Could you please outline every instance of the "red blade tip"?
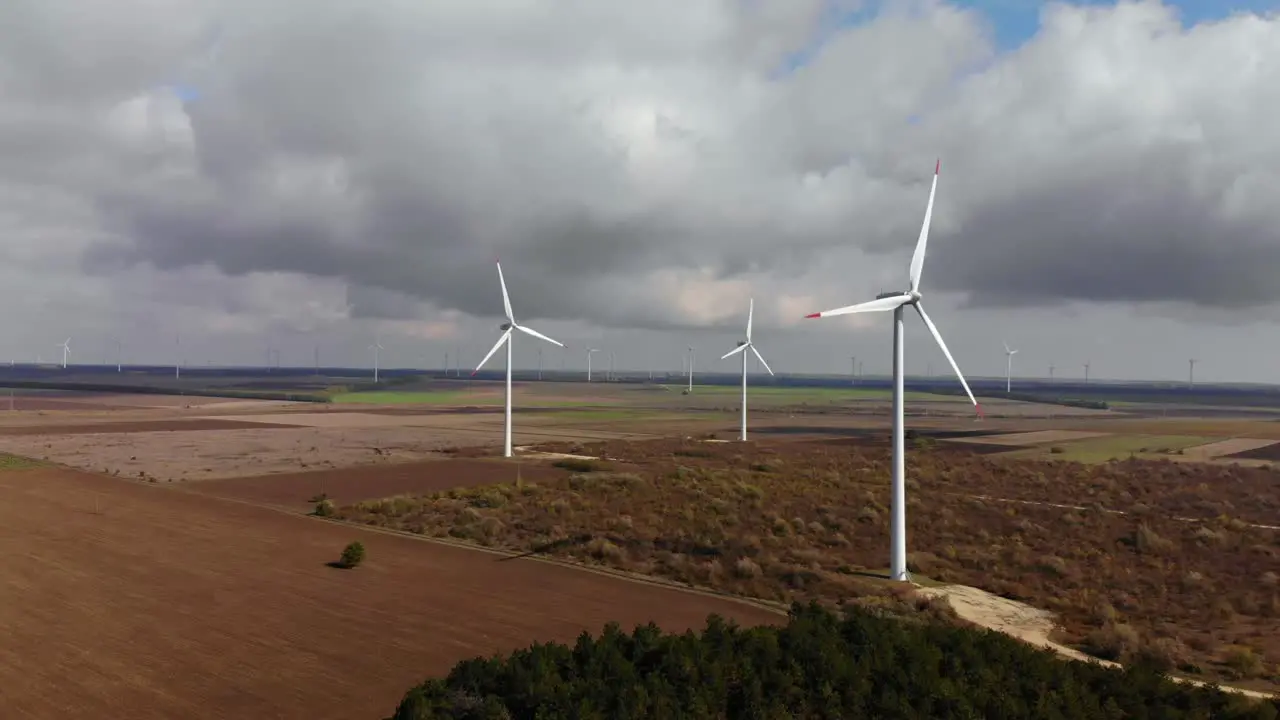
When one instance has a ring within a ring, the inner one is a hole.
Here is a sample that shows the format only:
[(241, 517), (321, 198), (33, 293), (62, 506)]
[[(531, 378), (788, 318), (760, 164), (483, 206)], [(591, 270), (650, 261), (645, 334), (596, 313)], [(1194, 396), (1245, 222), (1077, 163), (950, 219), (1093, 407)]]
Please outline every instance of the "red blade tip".
[(979, 417), (985, 417), (985, 413), (983, 411), (980, 404), (975, 404), (975, 409)]
[(941, 174), (940, 173), (940, 158), (938, 158), (936, 162), (935, 169), (935, 175)]
[(473, 378), (478, 372), (478, 370), (472, 372), (471, 375)]
[(819, 312), (820, 313), (815, 313), (809, 314), (805, 316), (804, 315), (805, 319), (812, 319), (821, 317), (821, 313)]

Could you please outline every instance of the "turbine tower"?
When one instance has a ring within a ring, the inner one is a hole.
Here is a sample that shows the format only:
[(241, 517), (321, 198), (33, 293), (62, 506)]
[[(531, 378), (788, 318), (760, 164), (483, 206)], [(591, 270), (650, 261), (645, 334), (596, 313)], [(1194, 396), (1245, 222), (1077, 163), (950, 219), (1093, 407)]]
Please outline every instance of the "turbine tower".
[(1194, 371), (1195, 365), (1199, 360), (1193, 359), (1189, 359), (1189, 377), (1188, 384), (1189, 388), (1194, 386)]
[(69, 348), (69, 342), (71, 338), (69, 336), (63, 343), (56, 346), (62, 348), (63, 353), (62, 362), (62, 369), (66, 369), (68, 360)]
[(905, 455), (904, 422), (904, 337), (903, 308), (911, 305), (923, 321), (952, 367), (966, 393), (981, 417), (981, 409), (939, 332), (921, 305), (922, 294), (919, 290), (940, 166), (940, 160), (936, 166), (922, 227), (909, 267), (910, 290), (903, 292), (882, 293), (873, 301), (807, 315), (806, 318), (819, 318), (856, 313), (893, 311), (893, 428), (890, 579), (908, 582), (906, 541)]
[(693, 376), (695, 353), (693, 346), (689, 346), (688, 349), (689, 356), (688, 369), (688, 379), (687, 394), (691, 394), (693, 385)]
[(587, 382), (590, 383), (592, 378), (592, 355), (601, 351), (595, 348), (589, 348), (586, 350), (587, 360)]
[(473, 377), (497, 351), (505, 342), (506, 348), (505, 409), (504, 444), (504, 457), (513, 457), (512, 436), (512, 331), (516, 330), (563, 348), (565, 345), (525, 326), (520, 325), (515, 321), (500, 262), (496, 262), (502, 291), (504, 310), (507, 321), (499, 327), (504, 331), (497, 342), (472, 373)]
[(373, 376), (373, 382), (376, 384), (379, 380), (379, 354), (381, 350), (385, 349), (380, 343), (378, 336), (375, 336), (375, 343), (369, 346), (369, 349), (373, 350), (374, 357)]
[(1002, 341), (1007, 359), (1006, 382), (1006, 392), (1007, 394), (1011, 392), (1011, 380), (1012, 356), (1018, 353), (1018, 349), (1011, 349), (1007, 343)]
[(750, 349), (764, 368), (768, 371), (771, 376), (775, 375), (752, 342), (753, 308), (753, 298), (749, 302), (749, 309), (745, 340), (739, 342), (737, 347), (724, 355), (721, 359), (726, 359), (736, 354), (742, 354), (742, 386), (741, 427), (740, 440), (745, 442), (747, 438), (747, 366), (748, 356), (745, 350)]

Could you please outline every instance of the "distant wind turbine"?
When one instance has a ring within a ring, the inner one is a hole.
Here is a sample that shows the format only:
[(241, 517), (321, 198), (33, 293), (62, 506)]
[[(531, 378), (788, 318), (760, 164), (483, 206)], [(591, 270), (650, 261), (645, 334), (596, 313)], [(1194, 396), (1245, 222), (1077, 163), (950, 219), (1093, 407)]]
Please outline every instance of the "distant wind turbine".
[(1012, 356), (1018, 353), (1018, 349), (1011, 349), (1007, 343), (1008, 342), (1002, 342), (1007, 359), (1006, 382), (1006, 392), (1007, 394), (1011, 392), (1011, 380)]
[(369, 346), (369, 349), (373, 350), (374, 357), (373, 376), (373, 382), (376, 384), (379, 380), (379, 354), (381, 350), (385, 349), (380, 343), (378, 336), (375, 336), (375, 343)]
[(63, 343), (57, 346), (62, 348), (63, 352), (62, 363), (62, 368), (65, 369), (67, 368), (68, 357), (69, 351), (69, 342), (71, 338), (69, 336)]
[(472, 374), (473, 377), (502, 346), (506, 344), (505, 412), (504, 441), (504, 457), (513, 457), (512, 433), (512, 331), (517, 330), (531, 336), (563, 348), (565, 345), (530, 328), (520, 325), (515, 321), (500, 262), (496, 262), (502, 293), (506, 322), (499, 327), (504, 331), (497, 342), (485, 356)]
[(594, 353), (601, 352), (601, 350), (594, 348), (586, 348), (587, 362), (587, 381), (589, 384), (592, 380), (592, 356)]
[(770, 374), (775, 375), (753, 343), (752, 338), (753, 314), (753, 299), (750, 299), (748, 316), (746, 329), (745, 340), (739, 342), (737, 347), (724, 355), (721, 359), (726, 359), (736, 354), (742, 354), (741, 401), (741, 423), (740, 440), (744, 442), (747, 440), (747, 394), (748, 374), (747, 369), (748, 357), (746, 350), (750, 349), (761, 364)]
[(688, 380), (687, 393), (692, 394), (695, 353), (694, 347), (690, 346), (688, 348), (689, 357), (688, 368)]

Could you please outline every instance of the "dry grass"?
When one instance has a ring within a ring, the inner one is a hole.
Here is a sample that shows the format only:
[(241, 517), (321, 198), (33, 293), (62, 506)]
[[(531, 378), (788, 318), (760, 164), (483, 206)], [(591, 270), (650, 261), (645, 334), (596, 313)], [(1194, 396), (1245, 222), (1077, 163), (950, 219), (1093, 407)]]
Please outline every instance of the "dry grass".
[[(1126, 660), (1154, 657), (1199, 677), (1245, 677), (1236, 647), (1248, 648), (1259, 660), (1248, 676), (1275, 682), (1280, 640), (1274, 629), (1280, 618), (1280, 535), (1225, 516), (1199, 523), (1176, 520), (1160, 509), (1162, 502), (1182, 512), (1198, 508), (1212, 519), (1226, 507), (1276, 508), (1280, 485), (1268, 471), (1138, 461), (1097, 466), (991, 460), (954, 452), (915, 452), (908, 482), (913, 570), (938, 580), (975, 586), (1058, 613), (1064, 642)], [(888, 458), (878, 450), (795, 444), (766, 447), (692, 442), (587, 445), (586, 452), (616, 458), (608, 471), (583, 472), (542, 484), (485, 486), (363, 503), (338, 510), (345, 519), (482, 544), (558, 555), (771, 600), (830, 599), (884, 594), (883, 584), (872, 578), (887, 558)], [(1017, 486), (1024, 495), (1084, 499), (1091, 509), (1075, 510), (975, 499), (969, 495), (1012, 491)], [(1133, 514), (1120, 515), (1095, 509), (1103, 500)]]

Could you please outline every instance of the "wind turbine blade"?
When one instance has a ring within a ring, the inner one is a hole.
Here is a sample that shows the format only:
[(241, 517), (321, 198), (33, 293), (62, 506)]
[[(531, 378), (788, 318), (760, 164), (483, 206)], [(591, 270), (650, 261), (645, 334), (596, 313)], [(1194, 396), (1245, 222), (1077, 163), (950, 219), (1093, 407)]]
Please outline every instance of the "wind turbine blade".
[(769, 366), (762, 356), (758, 351), (754, 345), (749, 345), (750, 348), (764, 368), (768, 371), (771, 376), (775, 374), (774, 373)]
[(500, 262), (496, 262), (502, 290), (505, 314), (508, 321), (514, 325), (515, 323), (511, 305), (507, 288), (505, 284), (505, 279), (502, 272)]
[(815, 313), (805, 316), (807, 318), (821, 318), (855, 313), (878, 312), (893, 310), (908, 302), (912, 297), (904, 294), (879, 299), (863, 303)]
[(915, 308), (931, 333), (953, 369), (967, 394), (980, 416), (982, 415), (982, 408), (971, 391), (961, 371), (936, 327), (927, 314), (920, 303), (916, 303)]
[(749, 301), (749, 312), (746, 333), (746, 341), (750, 344), (752, 336), (753, 316), (753, 307), (754, 303), (752, 298)]
[(565, 345), (553, 339), (527, 327), (512, 323), (514, 328), (531, 336), (542, 340), (561, 347), (565, 347)]
[(484, 357), (472, 374), (474, 376), (497, 351), (510, 337), (511, 330), (505, 331), (492, 348)]
[(730, 351), (721, 357), (722, 360), (726, 359), (740, 353), (744, 352), (749, 346), (748, 344), (743, 344)]
[(1006, 353), (1010, 353), (1011, 351), (1009, 347), (1006, 342), (1002, 341), (1002, 344), (1004, 348)]
[(912, 291), (918, 291), (926, 252), (932, 213), (940, 169), (940, 158), (936, 164), (930, 193), (922, 226), (915, 250), (910, 265), (910, 286)]

